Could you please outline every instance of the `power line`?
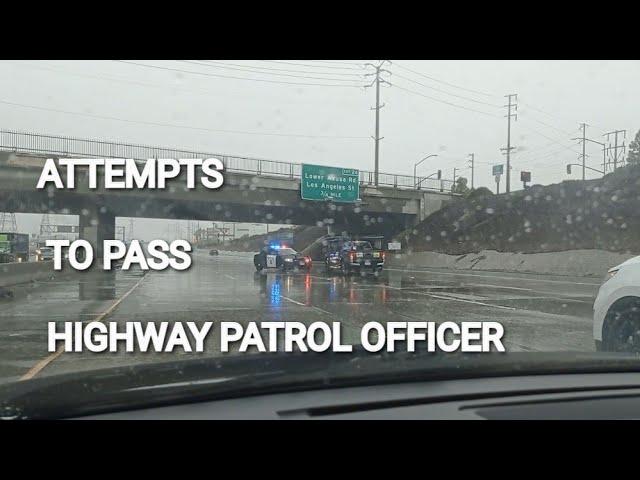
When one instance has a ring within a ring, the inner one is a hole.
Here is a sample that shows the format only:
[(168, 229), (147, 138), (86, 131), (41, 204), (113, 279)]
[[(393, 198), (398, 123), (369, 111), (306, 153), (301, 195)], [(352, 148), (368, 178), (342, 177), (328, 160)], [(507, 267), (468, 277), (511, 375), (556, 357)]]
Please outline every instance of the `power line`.
[(520, 104), (524, 105), (531, 109), (548, 116), (552, 118), (568, 121), (573, 121), (573, 120), (563, 116), (554, 115), (535, 107), (528, 103), (521, 100), (520, 99)]
[(564, 147), (564, 148), (572, 151), (578, 154), (581, 153), (575, 150), (574, 150), (567, 146), (563, 144), (563, 141), (558, 140), (548, 136), (544, 134), (537, 130), (531, 128), (525, 129), (524, 129), (526, 133), (527, 132), (534, 133), (539, 135), (559, 145)]
[(191, 61), (183, 60), (179, 60), (179, 62), (190, 64), (199, 65), (211, 68), (226, 69), (237, 71), (253, 73), (258, 73), (266, 75), (270, 75), (317, 80), (347, 82), (354, 82), (357, 81), (352, 79), (336, 78), (317, 77), (306, 75), (298, 75), (290, 73), (275, 73), (256, 70), (249, 67), (241, 68), (230, 66), (221, 66)]
[(431, 100), (451, 106), (473, 112), (496, 118), (501, 118), (500, 116), (490, 113), (479, 110), (474, 109), (443, 100), (432, 97), (401, 86), (393, 82), (392, 86), (399, 89)]
[[(28, 68), (45, 71), (53, 72), (59, 74), (110, 82), (120, 83), (133, 85), (141, 87), (150, 87), (174, 91), (174, 90), (197, 95), (206, 95), (218, 97), (226, 95), (226, 92), (215, 91), (207, 89), (197, 88), (187, 88), (175, 85), (135, 81), (130, 79), (99, 75), (93, 75), (49, 66), (33, 65), (28, 63), (7, 61), (3, 63), (9, 63), (21, 68)], [(299, 105), (301, 101), (292, 101), (287, 103)], [(244, 94), (242, 97), (247, 98)]]
[[(278, 64), (284, 64), (288, 65), (301, 66), (313, 68), (320, 68), (315, 65), (310, 65), (310, 64), (287, 61), (267, 60), (261, 60), (259, 61)], [(346, 67), (330, 66), (324, 65), (323, 68), (328, 68), (346, 70), (361, 70), (364, 68), (364, 64), (352, 63), (345, 62), (346, 65), (354, 65), (359, 66), (356, 68), (348, 66)], [(342, 63), (341, 61), (336, 63)], [(320, 62), (316, 60), (315, 62)]]
[(480, 91), (466, 88), (441, 80), (435, 78), (416, 71), (395, 62), (393, 64), (405, 70), (428, 79), (451, 87), (456, 88), (470, 92), (490, 97), (494, 97), (497, 98), (497, 95), (495, 95)]
[(123, 60), (116, 60), (117, 62), (134, 65), (141, 67), (169, 71), (191, 74), (209, 77), (223, 78), (239, 80), (253, 81), (266, 83), (292, 85), (309, 86), (345, 87), (346, 88), (362, 88), (363, 85), (330, 84), (320, 83), (288, 82), (279, 80), (261, 79), (244, 77), (232, 76), (210, 73), (166, 67), (158, 66)]
[[(553, 146), (560, 145), (565, 149), (571, 149), (571, 147), (578, 144), (571, 144), (570, 146), (566, 146), (562, 141), (554, 139), (548, 138), (553, 140), (549, 143), (542, 146), (530, 149), (524, 149), (516, 150), (514, 153), (518, 155), (518, 158), (527, 157), (534, 153), (548, 148)], [(571, 150), (573, 151), (577, 153), (577, 151)]]
[(309, 70), (272, 68), (270, 67), (263, 67), (252, 65), (244, 65), (235, 63), (216, 61), (206, 61), (206, 63), (199, 62), (195, 62), (191, 61), (190, 63), (196, 63), (206, 65), (214, 64), (217, 65), (234, 66), (246, 68), (283, 72), (300, 73), (319, 75), (330, 75), (351, 76), (362, 77), (363, 73), (324, 72), (311, 71)]
[[(546, 160), (546, 159), (564, 152), (566, 151), (566, 148), (563, 148), (556, 150), (549, 152), (548, 152), (544, 155), (540, 157), (536, 157), (535, 159), (527, 159), (527, 163), (534, 165), (542, 166), (546, 165), (550, 165), (550, 163), (546, 163), (542, 164), (538, 163), (542, 160)], [(579, 143), (576, 143), (575, 146), (579, 145)]]
[(340, 61), (318, 60), (313, 60), (314, 62), (330, 64), (337, 64), (341, 65), (345, 64), (350, 65), (356, 65), (362, 67), (364, 67), (364, 62), (360, 62)]
[(83, 78), (88, 78), (98, 80), (128, 84), (144, 87), (152, 87), (157, 88), (177, 90), (190, 93), (214, 95), (220, 95), (220, 93), (204, 89), (190, 89), (172, 85), (143, 82), (136, 81), (128, 79), (99, 75), (94, 75), (46, 66), (36, 65), (20, 62), (13, 62), (7, 61), (4, 63), (10, 63), (23, 68), (29, 68), (46, 71)]
[(477, 103), (498, 108), (502, 108), (502, 106), (486, 102), (455, 94), (446, 91), (438, 88), (426, 85), (399, 74), (395, 74), (395, 76), (421, 86), (427, 88), (449, 95), (458, 98)]
[(532, 117), (528, 119), (526, 109), (524, 114), (524, 116), (521, 110), (520, 114), (524, 120), (531, 120), (542, 125), (555, 130), (561, 133), (563, 133), (567, 135), (572, 135), (576, 132), (570, 132), (566, 130), (557, 127)]
[(127, 123), (154, 126), (201, 131), (205, 131), (217, 133), (224, 133), (248, 135), (284, 137), (305, 138), (309, 138), (318, 139), (322, 138), (331, 139), (344, 139), (348, 140), (359, 139), (367, 139), (370, 137), (360, 136), (342, 136), (320, 135), (292, 134), (269, 132), (258, 132), (235, 130), (212, 129), (208, 128), (158, 122), (125, 119), (116, 117), (91, 114), (38, 106), (34, 105), (30, 105), (0, 100), (0, 104), (18, 107), (65, 114), (107, 120), (118, 121)]
[[(517, 158), (519, 160), (525, 160), (529, 162), (533, 155), (533, 158), (543, 159), (553, 154), (562, 152), (566, 150), (570, 151), (574, 153), (579, 153), (571, 148), (577, 146), (580, 144), (576, 143), (569, 146), (563, 146), (559, 149), (544, 153), (542, 157), (536, 157), (535, 152), (544, 149), (540, 148), (535, 150), (525, 151), (523, 156), (518, 155)], [(547, 147), (558, 144), (555, 142), (545, 146), (544, 148), (549, 148)]]

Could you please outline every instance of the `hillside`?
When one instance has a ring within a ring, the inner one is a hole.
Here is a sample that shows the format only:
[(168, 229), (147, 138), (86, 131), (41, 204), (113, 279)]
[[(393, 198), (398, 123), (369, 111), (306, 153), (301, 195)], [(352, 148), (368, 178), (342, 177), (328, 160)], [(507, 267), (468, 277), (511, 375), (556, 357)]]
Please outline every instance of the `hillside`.
[(626, 166), (602, 178), (585, 182), (573, 180), (547, 186), (536, 186), (507, 195), (495, 195), (480, 190), (472, 193), (468, 198), (456, 200), (431, 215), (413, 229), (404, 233), (404, 241), (410, 251), (432, 251), (451, 254), (459, 254), (491, 250), (528, 253), (550, 252), (577, 249), (600, 249), (615, 252), (640, 253), (640, 166)]

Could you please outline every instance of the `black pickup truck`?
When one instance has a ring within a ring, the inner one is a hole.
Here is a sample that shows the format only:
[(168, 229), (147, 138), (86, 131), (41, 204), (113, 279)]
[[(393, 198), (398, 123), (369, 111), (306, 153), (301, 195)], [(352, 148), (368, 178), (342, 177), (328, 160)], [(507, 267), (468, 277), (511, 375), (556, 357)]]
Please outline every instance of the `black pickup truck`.
[(385, 257), (385, 253), (372, 247), (369, 241), (347, 241), (343, 243), (339, 256), (341, 269), (343, 275), (349, 275), (352, 273), (358, 273), (363, 276), (367, 274), (371, 274), (378, 276), (383, 269)]

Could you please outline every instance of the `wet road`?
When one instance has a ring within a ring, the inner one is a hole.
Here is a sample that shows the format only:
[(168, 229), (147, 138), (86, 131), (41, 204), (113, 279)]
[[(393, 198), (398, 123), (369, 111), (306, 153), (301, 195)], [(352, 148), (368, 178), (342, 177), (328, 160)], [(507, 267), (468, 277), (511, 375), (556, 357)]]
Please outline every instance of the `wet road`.
[[(368, 321), (442, 321), (446, 320), (499, 321), (505, 326), (505, 345), (509, 351), (593, 351), (592, 324), (592, 305), (600, 283), (597, 279), (576, 278), (487, 272), (461, 272), (437, 269), (387, 269), (379, 279), (328, 275), (318, 266), (309, 274), (256, 274), (249, 254), (210, 256), (198, 250), (191, 268), (186, 272), (168, 271), (143, 274), (139, 271), (79, 274), (15, 290), (15, 299), (0, 301), (0, 382), (19, 379), (40, 362), (43, 367), (37, 376), (143, 362), (167, 361), (193, 354), (179, 353), (65, 353), (52, 359), (47, 350), (47, 321), (149, 321), (240, 322), (259, 321), (342, 322), (344, 343), (357, 343), (361, 326)], [(205, 355), (220, 355), (214, 330)]]

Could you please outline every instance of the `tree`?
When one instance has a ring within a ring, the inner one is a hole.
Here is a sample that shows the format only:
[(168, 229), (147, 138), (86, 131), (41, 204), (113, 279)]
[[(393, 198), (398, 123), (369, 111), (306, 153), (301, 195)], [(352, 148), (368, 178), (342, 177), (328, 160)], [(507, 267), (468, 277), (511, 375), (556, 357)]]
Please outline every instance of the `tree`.
[(481, 199), (482, 198), (492, 196), (495, 194), (489, 189), (486, 187), (482, 186), (471, 190), (467, 198), (471, 200)]
[(457, 193), (466, 196), (470, 193), (470, 188), (466, 185), (468, 184), (468, 180), (464, 177), (459, 177), (456, 181), (456, 185), (454, 186), (453, 193)]
[(629, 147), (629, 151), (627, 159), (627, 163), (636, 165), (640, 164), (640, 129), (636, 135), (634, 140), (630, 142)]

